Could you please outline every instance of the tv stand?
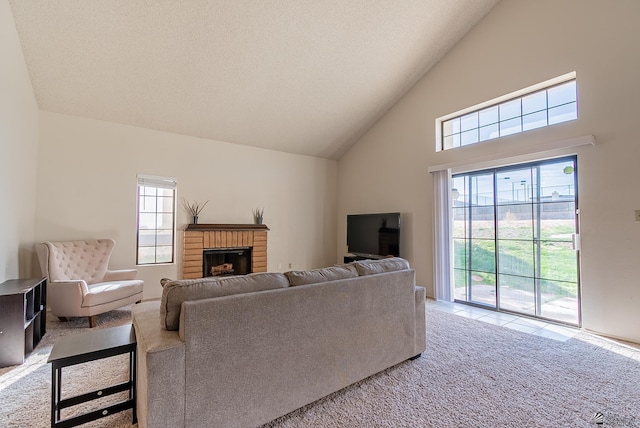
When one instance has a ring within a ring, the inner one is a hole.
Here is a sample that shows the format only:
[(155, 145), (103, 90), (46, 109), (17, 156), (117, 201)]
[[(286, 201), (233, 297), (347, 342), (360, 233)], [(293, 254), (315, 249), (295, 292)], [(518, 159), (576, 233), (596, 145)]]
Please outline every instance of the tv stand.
[(344, 256), (344, 263), (348, 263), (361, 260), (376, 260), (384, 258), (383, 256), (373, 255), (365, 255), (367, 256), (351, 254), (349, 255)]

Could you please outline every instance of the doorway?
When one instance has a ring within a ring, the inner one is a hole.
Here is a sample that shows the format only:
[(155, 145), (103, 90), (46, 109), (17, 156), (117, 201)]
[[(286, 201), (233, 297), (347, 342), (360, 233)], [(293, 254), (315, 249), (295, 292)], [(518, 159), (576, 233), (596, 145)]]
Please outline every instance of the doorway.
[(579, 250), (577, 175), (577, 158), (574, 156), (453, 175), (452, 191), (454, 294), (455, 300), (491, 308), (578, 326), (580, 321)]

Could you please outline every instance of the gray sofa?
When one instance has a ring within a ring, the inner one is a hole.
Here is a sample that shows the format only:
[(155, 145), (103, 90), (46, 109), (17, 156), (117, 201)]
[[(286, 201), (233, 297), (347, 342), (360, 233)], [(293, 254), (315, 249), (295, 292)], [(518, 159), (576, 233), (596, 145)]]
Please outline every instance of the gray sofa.
[(405, 360), (418, 356), (425, 350), (425, 288), (415, 286), (415, 272), (404, 259), (393, 258), (376, 261), (363, 261), (316, 270), (281, 273), (261, 273), (219, 279), (177, 280), (164, 284), (162, 301), (147, 302), (134, 306), (132, 315), (137, 339), (137, 408), (140, 427), (252, 427), (261, 425)]

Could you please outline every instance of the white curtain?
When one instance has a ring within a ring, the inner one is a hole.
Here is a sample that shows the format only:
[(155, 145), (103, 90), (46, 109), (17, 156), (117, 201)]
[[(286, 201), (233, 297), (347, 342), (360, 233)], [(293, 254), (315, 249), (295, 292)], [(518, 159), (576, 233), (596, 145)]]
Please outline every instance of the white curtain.
[(435, 298), (439, 300), (448, 301), (453, 301), (452, 282), (452, 248), (451, 235), (452, 231), (451, 210), (451, 173), (449, 169), (445, 169), (432, 172), (434, 202), (433, 200), (434, 214), (433, 218), (434, 238), (434, 278)]

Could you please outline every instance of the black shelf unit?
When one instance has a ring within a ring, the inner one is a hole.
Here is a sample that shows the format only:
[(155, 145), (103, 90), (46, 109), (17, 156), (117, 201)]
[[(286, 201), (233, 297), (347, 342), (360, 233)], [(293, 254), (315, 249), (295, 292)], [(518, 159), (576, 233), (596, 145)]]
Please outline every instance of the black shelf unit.
[(38, 279), (11, 279), (0, 284), (0, 367), (22, 364), (25, 358), (37, 345), (46, 332), (46, 278)]

